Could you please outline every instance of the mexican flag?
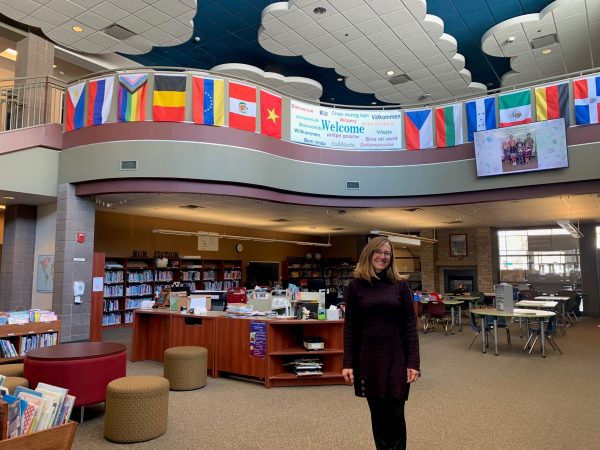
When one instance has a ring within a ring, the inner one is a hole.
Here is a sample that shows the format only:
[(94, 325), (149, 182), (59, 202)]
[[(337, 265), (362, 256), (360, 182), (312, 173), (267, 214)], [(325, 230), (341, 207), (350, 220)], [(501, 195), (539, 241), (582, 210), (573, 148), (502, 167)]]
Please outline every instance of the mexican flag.
[(463, 143), (462, 118), (462, 104), (454, 104), (441, 107), (435, 109), (436, 119), (436, 145), (438, 148), (455, 146)]
[(532, 122), (531, 97), (530, 89), (502, 95), (499, 96), (499, 107), (500, 127), (506, 127), (516, 125), (524, 124)]

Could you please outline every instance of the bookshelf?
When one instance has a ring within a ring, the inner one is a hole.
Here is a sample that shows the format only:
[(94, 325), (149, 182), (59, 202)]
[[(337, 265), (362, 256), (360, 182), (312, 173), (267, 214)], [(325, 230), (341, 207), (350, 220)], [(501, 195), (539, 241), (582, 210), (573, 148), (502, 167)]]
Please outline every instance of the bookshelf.
[(193, 259), (179, 259), (179, 280), (182, 285), (190, 287), (190, 291), (202, 290), (209, 291), (225, 291), (230, 288), (240, 287), (242, 283), (242, 262), (239, 260), (215, 260)]
[(8, 325), (0, 325), (0, 364), (4, 363), (17, 362), (22, 361), (26, 351), (36, 348), (59, 344), (60, 338), (61, 320), (48, 322), (31, 322), (26, 324)]
[[(330, 321), (307, 320), (270, 320), (268, 324), (268, 377), (265, 383), (266, 387), (335, 384), (346, 384), (341, 374), (343, 362), (343, 320)], [(294, 373), (289, 363), (300, 358), (318, 359), (322, 364), (322, 375), (299, 376)], [(324, 338), (324, 350), (306, 350), (303, 346), (304, 336), (318, 336)]]
[(324, 279), (330, 293), (337, 293), (340, 298), (344, 294), (346, 286), (353, 277), (352, 273), (355, 266), (355, 262), (348, 258), (323, 260), (319, 261), (308, 261), (303, 258), (291, 257), (282, 263), (282, 276), (290, 282), (302, 288), (307, 288), (311, 279)]

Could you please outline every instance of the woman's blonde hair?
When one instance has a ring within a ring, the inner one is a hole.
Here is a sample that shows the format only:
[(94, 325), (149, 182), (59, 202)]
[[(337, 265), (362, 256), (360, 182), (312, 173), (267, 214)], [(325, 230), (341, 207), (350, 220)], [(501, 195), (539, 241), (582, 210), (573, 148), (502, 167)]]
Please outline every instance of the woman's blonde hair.
[(386, 243), (389, 244), (391, 253), (389, 264), (385, 271), (386, 278), (391, 281), (400, 281), (400, 276), (395, 267), (394, 260), (394, 249), (392, 244), (386, 236), (377, 236), (379, 237), (372, 238), (365, 246), (362, 251), (358, 262), (353, 274), (356, 278), (360, 278), (369, 281), (374, 278), (379, 279), (372, 265), (371, 260), (375, 250), (379, 248)]

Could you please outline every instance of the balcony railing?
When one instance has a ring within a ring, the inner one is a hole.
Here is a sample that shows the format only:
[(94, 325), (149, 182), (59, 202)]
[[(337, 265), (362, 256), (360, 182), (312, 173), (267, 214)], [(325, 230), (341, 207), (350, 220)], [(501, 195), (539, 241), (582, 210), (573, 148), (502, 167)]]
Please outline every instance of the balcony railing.
[(0, 79), (0, 132), (48, 124), (54, 123), (61, 124), (63, 120), (63, 108), (66, 83), (52, 77), (37, 77), (35, 78), (9, 78)]

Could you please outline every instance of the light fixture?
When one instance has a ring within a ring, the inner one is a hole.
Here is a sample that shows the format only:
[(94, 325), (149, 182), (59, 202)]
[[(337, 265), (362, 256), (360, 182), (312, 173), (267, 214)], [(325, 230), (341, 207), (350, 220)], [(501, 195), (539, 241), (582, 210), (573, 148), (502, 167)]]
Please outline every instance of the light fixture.
[(371, 234), (385, 236), (387, 236), (391, 242), (394, 242), (407, 245), (413, 245), (420, 246), (421, 242), (432, 243), (436, 243), (439, 241), (436, 239), (428, 238), (415, 235), (406, 234), (380, 230), (371, 230)]
[(80, 33), (84, 31), (84, 30), (81, 26), (77, 25), (76, 25), (72, 27), (72, 30), (75, 32)]
[(551, 53), (552, 51), (552, 49), (548, 48), (541, 51), (541, 52), (543, 55), (547, 55)]
[(344, 78), (342, 77), (338, 77), (337, 80), (339, 82), (344, 81)]
[(580, 229), (573, 224), (572, 224), (570, 220), (557, 220), (556, 223), (561, 227), (567, 231), (571, 236), (578, 239), (583, 237), (583, 233), (579, 230)]
[(393, 70), (388, 70), (386, 73), (387, 76), (393, 76), (395, 73), (395, 71)]
[(255, 241), (260, 242), (284, 243), (308, 246), (327, 247), (331, 247), (332, 245), (329, 240), (325, 243), (301, 241), (254, 237), (248, 236), (242, 236), (223, 234), (219, 234), (211, 232), (201, 231), (196, 232), (175, 230), (155, 229), (151, 231), (157, 234), (161, 234), (198, 237), (199, 236), (207, 236), (226, 239)]
[(18, 52), (15, 50), (11, 48), (6, 48), (5, 50), (0, 53), (0, 56), (13, 61), (16, 61), (17, 56)]
[(0, 210), (5, 210), (6, 208), (6, 206), (4, 205), (0, 205)]
[(15, 200), (15, 197), (11, 196), (4, 196), (1, 198), (8, 200)]
[(317, 7), (313, 9), (313, 13), (317, 15), (321, 15), (326, 13), (326, 8), (322, 7)]

